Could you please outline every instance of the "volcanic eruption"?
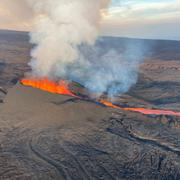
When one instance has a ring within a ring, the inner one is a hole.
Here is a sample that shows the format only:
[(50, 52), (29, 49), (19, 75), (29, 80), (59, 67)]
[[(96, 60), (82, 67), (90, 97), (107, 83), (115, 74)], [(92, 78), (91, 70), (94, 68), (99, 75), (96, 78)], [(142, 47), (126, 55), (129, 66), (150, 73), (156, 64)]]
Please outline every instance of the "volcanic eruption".
[(76, 95), (68, 88), (68, 84), (66, 81), (57, 79), (67, 79), (82, 84), (87, 90), (88, 88), (90, 94), (98, 94), (98, 97), (95, 101), (109, 107), (148, 114), (154, 114), (175, 115), (179, 116), (180, 112), (139, 108), (130, 107), (126, 108), (115, 105), (109, 101), (101, 99), (101, 95), (106, 93), (109, 99), (113, 97), (117, 94), (121, 94), (127, 92), (132, 85), (136, 83), (137, 79), (137, 72), (139, 64), (143, 59), (144, 49), (141, 44), (136, 43), (135, 46), (127, 44), (123, 52), (117, 52), (110, 48), (108, 52), (104, 52), (96, 47), (96, 42), (99, 33), (102, 16), (107, 13), (107, 10), (110, 0), (93, 0), (89, 1), (79, 0), (74, 1), (68, 0), (42, 0), (38, 1), (32, 0), (28, 0), (29, 5), (34, 12), (37, 22), (33, 31), (31, 34), (31, 41), (35, 46), (31, 54), (32, 58), (29, 64), (32, 69), (32, 77), (27, 77), (20, 82), (24, 85), (29, 86), (54, 93), (71, 96), (82, 99), (82, 97)]
[(101, 95), (107, 93), (109, 97), (127, 92), (132, 85), (136, 83), (137, 79), (137, 71), (139, 64), (143, 59), (144, 49), (143, 43), (138, 43), (134, 46), (127, 44), (122, 53), (115, 50), (110, 47), (108, 50), (99, 49), (96, 45), (97, 39), (101, 41), (99, 36), (102, 20), (108, 12), (108, 6), (111, 0), (93, 0), (89, 1), (79, 0), (71, 1), (73, 0), (56, 0), (52, 1), (48, 0), (42, 0), (38, 1), (32, 0), (28, 0), (29, 5), (32, 9), (35, 15), (36, 23), (32, 32), (31, 33), (31, 43), (35, 45), (31, 53), (31, 60), (29, 64), (32, 69), (32, 77), (42, 78), (47, 77), (53, 79), (67, 79), (81, 84), (89, 90), (90, 94), (93, 93)]

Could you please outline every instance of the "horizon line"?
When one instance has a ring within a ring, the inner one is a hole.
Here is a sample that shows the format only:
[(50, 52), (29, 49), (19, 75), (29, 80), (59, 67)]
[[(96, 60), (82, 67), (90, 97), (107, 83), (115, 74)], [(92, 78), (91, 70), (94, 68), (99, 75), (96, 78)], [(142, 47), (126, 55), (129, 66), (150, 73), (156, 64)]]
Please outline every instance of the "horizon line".
[[(147, 40), (162, 41), (176, 41), (180, 42), (180, 39), (175, 39), (161, 38), (152, 38), (138, 37), (125, 36), (111, 35), (100, 35), (100, 37), (106, 37), (121, 38), (130, 39), (134, 39), (139, 40), (137, 39), (142, 40)], [(16, 30), (10, 29), (4, 28), (6, 29), (1, 28), (0, 31), (7, 31), (11, 32), (24, 33), (28, 33), (26, 34), (30, 33), (30, 31)]]

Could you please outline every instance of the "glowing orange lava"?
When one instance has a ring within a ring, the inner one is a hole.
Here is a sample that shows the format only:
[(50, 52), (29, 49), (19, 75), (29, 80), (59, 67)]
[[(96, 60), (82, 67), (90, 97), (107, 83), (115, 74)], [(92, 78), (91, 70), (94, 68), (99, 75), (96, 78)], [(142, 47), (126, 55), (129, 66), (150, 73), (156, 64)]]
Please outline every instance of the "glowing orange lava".
[(31, 78), (33, 79), (23, 79), (22, 78), (21, 83), (26, 86), (30, 86), (36, 88), (53, 93), (72, 96), (74, 97), (78, 97), (75, 95), (69, 90), (68, 85), (65, 80), (60, 80), (59, 82), (55, 82), (48, 79), (47, 78), (37, 79)]
[(123, 108), (119, 106), (115, 105), (108, 101), (103, 100), (99, 100), (100, 103), (106, 106), (111, 107), (117, 109), (121, 109), (122, 111)]
[[(28, 78), (30, 79), (22, 79), (21, 82), (23, 85), (28, 86), (29, 86), (53, 93), (59, 94), (72, 96), (81, 99), (81, 97), (77, 96), (74, 94), (69, 90), (67, 82), (63, 80), (58, 81), (60, 82), (55, 82), (46, 78), (37, 79), (33, 78)], [(123, 110), (136, 112), (141, 113), (147, 115), (167, 115), (180, 116), (180, 112), (177, 112), (169, 110), (151, 109), (141, 108), (125, 107), (121, 107), (112, 103), (108, 101), (103, 100), (99, 100), (99, 104), (100, 103), (108, 107), (111, 107), (117, 109)]]
[(100, 100), (100, 103), (105, 104), (103, 105), (118, 109), (129, 111), (137, 112), (147, 115), (167, 115), (180, 116), (180, 112), (177, 112), (169, 110), (164, 110), (154, 109), (138, 108), (134, 108), (132, 107), (126, 108), (115, 105), (110, 102), (102, 100)]

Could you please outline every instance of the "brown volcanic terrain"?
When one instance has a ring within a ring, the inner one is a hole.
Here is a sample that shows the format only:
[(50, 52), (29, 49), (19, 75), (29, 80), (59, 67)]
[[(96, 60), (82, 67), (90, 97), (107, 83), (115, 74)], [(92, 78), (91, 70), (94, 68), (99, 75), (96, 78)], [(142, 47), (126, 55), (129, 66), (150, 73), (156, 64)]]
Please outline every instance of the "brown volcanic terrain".
[[(28, 69), (27, 63), (29, 59), (29, 53), (31, 45), (28, 44), (28, 38), (26, 33), (0, 31), (0, 71), (1, 75), (0, 82), (0, 95), (1, 99), (0, 110), (0, 179), (92, 179), (180, 179), (180, 117), (166, 116), (150, 116), (104, 107), (91, 102), (80, 100), (76, 100), (70, 97), (47, 93), (40, 90), (22, 86), (17, 82)], [(180, 110), (180, 42), (172, 41), (158, 41), (146, 40), (145, 42), (152, 47), (151, 48), (145, 62), (141, 65), (138, 83), (126, 94), (118, 98), (116, 103), (125, 106), (151, 107), (166, 108), (174, 110)], [(96, 44), (101, 47), (105, 48), (114, 47), (120, 51), (123, 50), (123, 45), (124, 41), (130, 41), (134, 43), (142, 40), (135, 40), (119, 38), (112, 38), (108, 37)], [(76, 84), (71, 83), (71, 88), (76, 92), (86, 94), (85, 90)]]

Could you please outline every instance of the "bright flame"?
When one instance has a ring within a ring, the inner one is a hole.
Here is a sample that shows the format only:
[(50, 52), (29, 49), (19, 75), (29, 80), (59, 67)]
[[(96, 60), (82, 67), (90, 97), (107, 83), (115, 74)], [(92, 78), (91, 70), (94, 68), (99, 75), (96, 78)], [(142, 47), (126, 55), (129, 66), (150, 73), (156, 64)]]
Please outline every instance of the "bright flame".
[(74, 97), (78, 97), (75, 95), (69, 90), (67, 82), (63, 80), (58, 81), (60, 82), (55, 82), (50, 80), (46, 78), (39, 79), (35, 79), (31, 78), (33, 79), (23, 79), (22, 78), (21, 83), (26, 86), (30, 86), (36, 88), (53, 93), (72, 96)]
[[(21, 82), (23, 85), (28, 86), (29, 86), (53, 93), (59, 94), (72, 96), (77, 98), (81, 98), (72, 93), (69, 89), (67, 81), (61, 80), (59, 82), (55, 82), (50, 80), (46, 78), (38, 79), (30, 78), (32, 79), (22, 79)], [(167, 115), (180, 116), (180, 112), (178, 112), (167, 110), (150, 109), (142, 108), (131, 108), (133, 107), (126, 108), (115, 105), (108, 101), (102, 100), (102, 99), (98, 102), (108, 107), (111, 107), (117, 109), (129, 111), (138, 112), (147, 115)]]

